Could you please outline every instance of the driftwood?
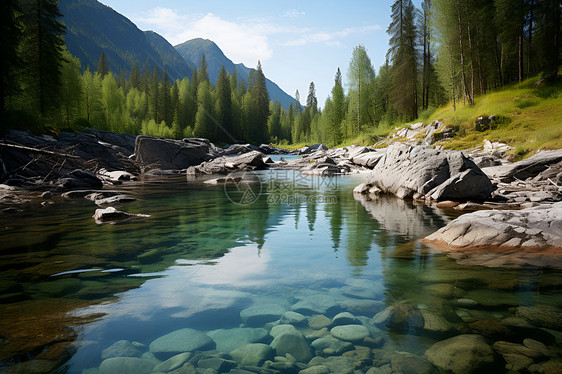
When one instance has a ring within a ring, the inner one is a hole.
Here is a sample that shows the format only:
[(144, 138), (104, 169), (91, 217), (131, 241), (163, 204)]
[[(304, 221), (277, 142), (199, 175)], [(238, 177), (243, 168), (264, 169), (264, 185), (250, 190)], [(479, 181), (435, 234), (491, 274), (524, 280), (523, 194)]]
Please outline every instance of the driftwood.
[(79, 156), (63, 153), (56, 152), (30, 147), (18, 145), (2, 143), (0, 143), (0, 146), (8, 148), (21, 149), (19, 150), (51, 155), (61, 157), (77, 158), (81, 158)]

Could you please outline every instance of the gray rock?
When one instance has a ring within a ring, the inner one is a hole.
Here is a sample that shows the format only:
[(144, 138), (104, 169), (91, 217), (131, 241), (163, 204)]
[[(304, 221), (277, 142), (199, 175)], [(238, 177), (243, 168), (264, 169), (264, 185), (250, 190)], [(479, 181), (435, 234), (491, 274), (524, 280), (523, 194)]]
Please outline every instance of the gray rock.
[(174, 356), (161, 363), (156, 365), (153, 369), (154, 372), (168, 372), (179, 368), (185, 364), (192, 356), (192, 352), (185, 352)]
[(216, 373), (224, 373), (235, 367), (236, 367), (236, 362), (231, 360), (227, 360), (222, 358), (215, 357), (211, 358), (199, 360), (197, 364), (199, 368), (213, 369)]
[(278, 336), (272, 341), (271, 346), (275, 351), (278, 356), (284, 356), (290, 353), (297, 361), (305, 363), (309, 361), (312, 357), (309, 347), (302, 333), (298, 331), (288, 331)]
[[(503, 247), (511, 250), (495, 260), (491, 265), (480, 264), (486, 266), (523, 266), (527, 265), (562, 268), (562, 257), (555, 251), (528, 252), (527, 247), (544, 248), (562, 248), (562, 202), (549, 205), (544, 205), (518, 210), (500, 210), (478, 211), (460, 216), (436, 232), (423, 239), (437, 249), (459, 257), (469, 255), (466, 251), (458, 252), (461, 248), (488, 247)], [(488, 255), (484, 260), (490, 260)]]
[(83, 170), (77, 169), (63, 175), (61, 179), (57, 182), (65, 189), (93, 189), (102, 188), (103, 184), (101, 180), (93, 174)]
[(114, 343), (109, 347), (102, 351), (102, 360), (113, 357), (140, 357), (142, 354), (142, 352), (130, 342), (126, 340), (121, 340)]
[(268, 335), (267, 329), (259, 328), (234, 328), (232, 329), (227, 329), (215, 330), (208, 333), (209, 336), (215, 341), (217, 350), (223, 352), (230, 352), (239, 347), (252, 343), (262, 342)]
[(318, 315), (310, 320), (309, 323), (309, 327), (319, 330), (320, 329), (330, 326), (332, 323), (331, 319), (323, 315)]
[(245, 309), (240, 312), (240, 316), (244, 324), (251, 326), (258, 326), (263, 325), (266, 323), (275, 321), (279, 319), (286, 310), (285, 307), (278, 304), (258, 304)]
[(370, 315), (378, 312), (385, 308), (384, 302), (376, 300), (347, 299), (340, 301), (340, 305), (342, 309), (358, 315)]
[(311, 344), (311, 347), (315, 349), (317, 353), (321, 353), (326, 349), (331, 349), (335, 355), (341, 355), (346, 352), (354, 349), (354, 345), (350, 342), (342, 341), (331, 336), (328, 336), (314, 340)]
[(280, 322), (283, 324), (300, 325), (304, 325), (308, 322), (307, 318), (303, 315), (299, 313), (291, 311), (286, 311), (281, 317)]
[(126, 357), (115, 357), (106, 359), (102, 362), (99, 369), (101, 374), (113, 374), (117, 373), (122, 374), (147, 374), (151, 373), (154, 366), (152, 363), (142, 360), (138, 358)]
[(439, 369), (445, 372), (451, 372), (456, 374), (488, 372), (501, 372), (503, 368), (503, 362), (497, 356), (481, 335), (463, 334), (433, 344), (425, 353), (425, 357), (435, 366)]
[(135, 152), (136, 161), (148, 168), (154, 168), (166, 170), (173, 169), (185, 169), (191, 166), (198, 165), (204, 161), (209, 160), (219, 152), (208, 140), (204, 139), (192, 138), (181, 140), (175, 140), (151, 137), (149, 136), (137, 136), (135, 143)]
[(123, 220), (128, 218), (132, 216), (131, 214), (124, 212), (120, 211), (113, 207), (109, 207), (104, 209), (96, 209), (95, 213), (94, 213), (93, 217), (96, 223), (107, 222), (111, 222)]
[(295, 327), (293, 325), (285, 324), (280, 324), (282, 325), (273, 326), (270, 332), (270, 335), (274, 338), (275, 338), (285, 333), (289, 332), (293, 332), (297, 331)]
[(449, 335), (449, 336), (455, 333), (456, 331), (455, 327), (449, 322), (444, 318), (440, 316), (424, 310), (419, 311), (423, 315), (424, 324), (422, 330), (431, 335)]
[(266, 168), (266, 165), (263, 160), (264, 155), (258, 151), (252, 151), (238, 156), (226, 157), (219, 157), (207, 162), (204, 162), (197, 166), (192, 166), (187, 169), (187, 174), (192, 176), (203, 175), (222, 174), (226, 174), (237, 171), (256, 170), (261, 170)]
[(231, 357), (241, 366), (260, 366), (267, 360), (273, 359), (274, 355), (274, 349), (269, 345), (258, 343), (251, 344), (245, 345), (236, 349), (230, 353)]
[(109, 205), (116, 204), (131, 202), (136, 201), (136, 198), (126, 195), (117, 195), (109, 197), (95, 200), (95, 204), (99, 206)]
[(134, 152), (136, 136), (134, 135), (123, 133), (115, 133), (107, 131), (87, 128), (83, 132), (88, 134), (92, 134), (101, 141), (105, 143), (119, 147), (118, 149), (123, 152), (124, 155), (128, 157)]
[(374, 324), (388, 327), (388, 328), (402, 331), (411, 329), (415, 331), (424, 327), (424, 320), (422, 315), (418, 308), (412, 305), (404, 303), (400, 303), (393, 306), (389, 307), (375, 315), (372, 320)]
[(338, 304), (335, 299), (331, 296), (323, 294), (315, 294), (307, 297), (291, 306), (292, 310), (306, 315), (309, 314), (323, 314), (334, 308), (338, 308)]
[(332, 373), (345, 374), (352, 374), (355, 368), (354, 363), (352, 359), (348, 357), (343, 357), (335, 356), (324, 358), (319, 356), (315, 356), (308, 364), (310, 366), (325, 366), (329, 368)]
[(343, 312), (338, 314), (332, 318), (332, 322), (334, 326), (340, 325), (359, 324), (361, 323), (356, 319), (354, 315), (348, 312)]
[(327, 374), (331, 373), (331, 370), (326, 366), (320, 365), (316, 365), (303, 370), (299, 371), (299, 374)]
[(185, 328), (183, 329), (177, 330), (155, 339), (149, 346), (150, 351), (156, 355), (163, 354), (173, 355), (184, 352), (191, 352), (196, 350), (211, 349), (215, 347), (213, 340), (206, 334), (200, 331), (189, 328)]
[(357, 165), (366, 167), (371, 169), (375, 167), (380, 160), (381, 160), (385, 153), (384, 151), (377, 151), (365, 153), (351, 157), (350, 159), (353, 163)]
[(526, 160), (507, 165), (484, 168), (483, 170), (488, 176), (499, 179), (502, 182), (512, 182), (517, 179), (522, 180), (529, 178), (535, 177), (542, 172), (548, 169), (550, 165), (556, 164), (562, 161), (562, 149), (538, 152), (534, 155)]
[(336, 326), (330, 330), (331, 335), (338, 339), (345, 341), (352, 342), (360, 342), (370, 335), (369, 329), (362, 325), (343, 325), (341, 326)]
[(373, 170), (367, 179), (364, 189), (376, 191), (383, 194), (391, 194), (401, 198), (425, 197), (437, 200), (452, 200), (456, 201), (477, 200), (486, 200), (494, 189), (488, 178), (473, 162), (458, 151), (442, 151), (420, 147), (413, 147), (398, 143), (388, 146), (386, 153)]

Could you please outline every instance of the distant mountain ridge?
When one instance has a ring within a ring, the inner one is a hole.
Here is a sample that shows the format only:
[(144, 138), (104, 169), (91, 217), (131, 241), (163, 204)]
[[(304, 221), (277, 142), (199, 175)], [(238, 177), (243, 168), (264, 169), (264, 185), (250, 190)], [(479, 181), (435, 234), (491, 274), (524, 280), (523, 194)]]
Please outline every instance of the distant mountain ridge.
[[(207, 39), (197, 38), (184, 42), (174, 47), (185, 60), (197, 66), (199, 63), (203, 54), (205, 54), (209, 73), (209, 78), (215, 85), (223, 65), (228, 73), (233, 74), (236, 68), (238, 77), (247, 84), (250, 73), (253, 69), (246, 67), (243, 63), (235, 64), (227, 57), (224, 54), (217, 44)], [(282, 90), (276, 83), (266, 78), (266, 84), (271, 100), (275, 101), (279, 101), (284, 108), (288, 109), (291, 103), (295, 103), (295, 99)]]
[(107, 57), (107, 63), (111, 71), (117, 75), (122, 71), (127, 74), (137, 60), (141, 69), (146, 63), (150, 73), (156, 64), (161, 73), (166, 66), (169, 77), (173, 80), (191, 76), (195, 66), (187, 62), (162, 36), (150, 31), (144, 32), (128, 19), (111, 8), (94, 0), (59, 0), (59, 9), (63, 15), (63, 21), (68, 29), (64, 37), (69, 52), (80, 59), (83, 70), (88, 66), (95, 72), (100, 54), (102, 50)]

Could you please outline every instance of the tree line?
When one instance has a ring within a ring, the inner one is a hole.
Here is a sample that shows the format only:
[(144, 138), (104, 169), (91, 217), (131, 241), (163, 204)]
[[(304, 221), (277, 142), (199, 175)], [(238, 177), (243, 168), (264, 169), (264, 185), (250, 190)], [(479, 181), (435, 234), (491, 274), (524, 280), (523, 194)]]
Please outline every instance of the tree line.
[(278, 102), (270, 101), (261, 64), (251, 73), (247, 83), (222, 69), (215, 86), (210, 80), (204, 54), (192, 76), (171, 82), (165, 70), (135, 63), (128, 75), (109, 71), (103, 50), (96, 70), (81, 67), (79, 60), (69, 54), (64, 45), (64, 27), (61, 23), (56, 0), (4, 0), (1, 4), (3, 31), (0, 37), (4, 57), (1, 61), (0, 107), (5, 122), (10, 122), (7, 113), (28, 116), (29, 123), (37, 118), (55, 128), (77, 130), (87, 126), (106, 130), (175, 138), (197, 136), (221, 143), (244, 142), (272, 142), (281, 144), (315, 142), (337, 145), (377, 128), (426, 116), (447, 101), (472, 105), (476, 96), (531, 76), (556, 77), (560, 63), (560, 0), (424, 0), (417, 10), (411, 0), (396, 0), (391, 6), (391, 23), (387, 30), (390, 45), (385, 63), (376, 72), (365, 48), (360, 45), (354, 48), (347, 71), (347, 83), (344, 88), (341, 69), (337, 69), (332, 90), (323, 107), (319, 108), (314, 82), (310, 83), (307, 96), (302, 105), (298, 89), (293, 103), (286, 109)]

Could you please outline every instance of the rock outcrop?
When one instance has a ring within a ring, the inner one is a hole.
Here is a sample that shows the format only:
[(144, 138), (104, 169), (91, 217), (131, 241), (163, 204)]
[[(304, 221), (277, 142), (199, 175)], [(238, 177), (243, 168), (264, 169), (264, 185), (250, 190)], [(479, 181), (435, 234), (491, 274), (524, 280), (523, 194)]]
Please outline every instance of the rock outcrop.
[(186, 138), (182, 140), (177, 140), (158, 138), (147, 136), (137, 136), (135, 144), (135, 153), (136, 161), (140, 163), (147, 169), (156, 169), (171, 170), (186, 169), (191, 166), (198, 165), (205, 161), (207, 161), (218, 155), (221, 151), (206, 139), (198, 138)]
[[(479, 211), (463, 215), (454, 220), (436, 232), (426, 237), (423, 241), (466, 262), (473, 255), (472, 263), (491, 266), (533, 266), (562, 268), (562, 202), (549, 205), (542, 205), (521, 210), (493, 210)], [(482, 254), (477, 249), (488, 249)], [(480, 261), (476, 260), (477, 255), (482, 255)]]
[(264, 154), (257, 151), (252, 151), (238, 156), (224, 157), (225, 156), (219, 157), (207, 162), (204, 162), (197, 166), (192, 166), (187, 169), (187, 174), (194, 176), (200, 175), (227, 174), (235, 171), (250, 170), (263, 170), (267, 165), (263, 162)]
[(402, 198), (406, 198), (438, 200), (451, 200), (460, 201), (475, 200), (479, 201), (487, 199), (493, 191), (493, 187), (489, 179), (473, 162), (458, 151), (444, 151), (400, 144), (394, 144), (389, 146), (386, 153), (378, 163), (364, 184), (358, 186), (354, 192), (368, 195), (389, 194)]

